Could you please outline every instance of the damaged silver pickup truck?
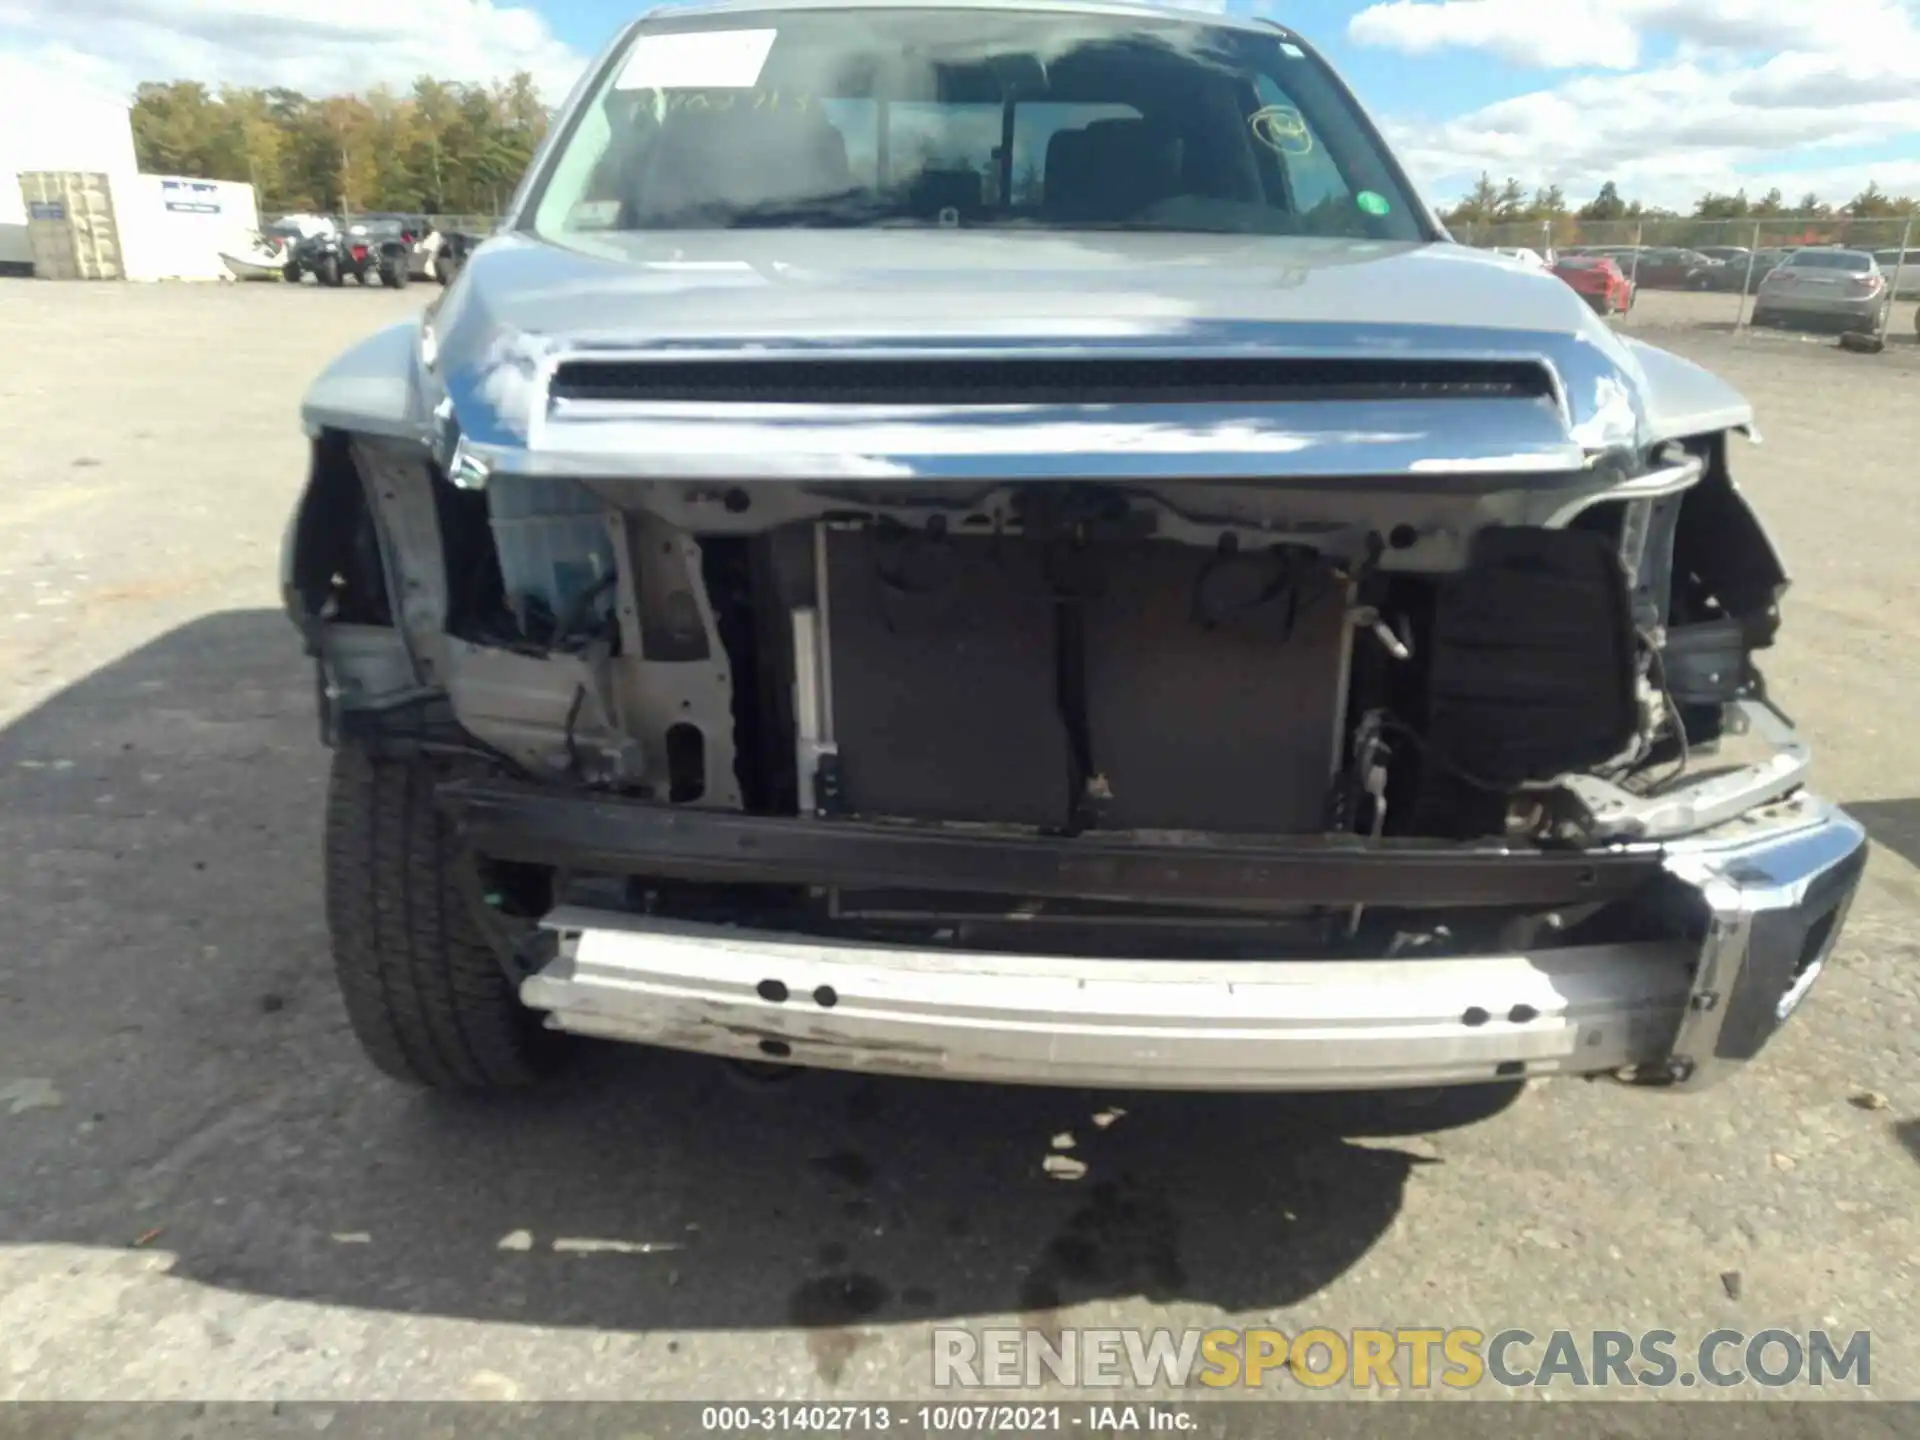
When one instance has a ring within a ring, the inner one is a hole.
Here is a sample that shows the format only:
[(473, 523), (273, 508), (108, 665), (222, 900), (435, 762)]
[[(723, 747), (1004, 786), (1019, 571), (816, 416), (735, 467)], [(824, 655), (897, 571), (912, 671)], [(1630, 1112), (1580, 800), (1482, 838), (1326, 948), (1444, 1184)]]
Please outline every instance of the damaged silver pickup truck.
[(1775, 637), (1786, 572), (1733, 477), (1751, 411), (1708, 372), (1615, 333), (1558, 280), (1452, 244), (1349, 92), (1303, 39), (1274, 24), (1092, 0), (925, 5), (721, 0), (662, 9), (634, 24), (579, 83), (501, 226), (422, 316), (353, 347), (310, 390), (311, 474), (285, 542), (284, 601), (317, 665), (323, 737), (333, 750), (325, 878), (334, 956), (353, 1029), (382, 1069), (429, 1085), (499, 1087), (543, 1075), (578, 1034), (778, 1063), (994, 1080), (1158, 1087), (1369, 1089), (1587, 1073), (1689, 1089), (1754, 1056), (1805, 995), (1832, 949), (1867, 856), (1861, 827), (1804, 788), (1808, 757), (1753, 663)]

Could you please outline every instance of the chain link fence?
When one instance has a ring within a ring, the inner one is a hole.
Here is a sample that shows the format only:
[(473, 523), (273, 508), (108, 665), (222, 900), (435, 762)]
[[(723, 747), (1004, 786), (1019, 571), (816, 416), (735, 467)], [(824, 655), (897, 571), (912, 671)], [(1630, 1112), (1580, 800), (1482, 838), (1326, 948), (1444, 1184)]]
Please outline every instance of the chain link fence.
[[(1573, 217), (1499, 224), (1452, 226), (1456, 240), (1480, 248), (1531, 252), (1550, 264), (1569, 255), (1608, 254), (1630, 281), (1637, 300), (1623, 322), (1690, 324), (1738, 331), (1752, 327), (1761, 284), (1770, 272), (1797, 251), (1811, 247), (1835, 247), (1872, 253), (1893, 302), (1920, 300), (1920, 216), (1860, 219), (1842, 215), (1795, 215), (1761, 219), (1709, 220), (1666, 217), (1591, 222)], [(1899, 317), (1911, 331), (1916, 323), (1900, 302), (1885, 306), (1877, 327), (1884, 340)], [(1673, 292), (1675, 298), (1642, 305), (1649, 292)]]
[(475, 214), (459, 215), (445, 215), (431, 214), (426, 217), (436, 230), (444, 234), (455, 233), (483, 238), (492, 234), (499, 223), (499, 217)]

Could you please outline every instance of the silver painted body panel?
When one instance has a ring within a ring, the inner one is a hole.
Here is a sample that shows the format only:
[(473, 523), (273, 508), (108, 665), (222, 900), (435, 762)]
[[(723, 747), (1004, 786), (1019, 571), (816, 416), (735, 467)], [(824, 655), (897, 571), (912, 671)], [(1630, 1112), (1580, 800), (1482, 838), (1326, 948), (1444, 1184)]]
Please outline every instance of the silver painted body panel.
[[(1582, 471), (1595, 457), (1630, 457), (1663, 440), (1750, 424), (1751, 408), (1722, 381), (1676, 357), (1620, 339), (1553, 276), (1527, 273), (1464, 247), (1245, 236), (880, 230), (680, 233), (608, 237), (590, 254), (511, 234), (485, 243), (426, 319), (429, 340), (398, 326), (350, 350), (316, 382), (304, 409), (308, 428), (362, 429), (448, 447), (452, 429), (494, 471), (653, 477), (723, 475), (743, 479), (1076, 476), (1307, 478)], [(546, 393), (555, 368), (567, 360), (818, 358), (1254, 356), (1536, 362), (1550, 372), (1555, 399), (1431, 399), (1077, 407), (933, 407), (853, 415), (778, 405), (554, 404)]]

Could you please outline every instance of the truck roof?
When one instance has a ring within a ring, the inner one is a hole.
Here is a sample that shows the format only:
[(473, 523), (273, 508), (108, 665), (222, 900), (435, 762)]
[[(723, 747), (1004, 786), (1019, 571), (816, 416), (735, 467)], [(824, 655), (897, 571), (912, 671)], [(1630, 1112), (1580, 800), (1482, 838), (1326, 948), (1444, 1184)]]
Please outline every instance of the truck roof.
[(1143, 0), (687, 0), (683, 3), (650, 7), (636, 23), (669, 17), (771, 13), (805, 10), (866, 9), (966, 9), (987, 11), (1097, 14), (1149, 19), (1182, 21), (1298, 38), (1275, 21), (1255, 16), (1238, 16), (1188, 5), (1147, 3)]

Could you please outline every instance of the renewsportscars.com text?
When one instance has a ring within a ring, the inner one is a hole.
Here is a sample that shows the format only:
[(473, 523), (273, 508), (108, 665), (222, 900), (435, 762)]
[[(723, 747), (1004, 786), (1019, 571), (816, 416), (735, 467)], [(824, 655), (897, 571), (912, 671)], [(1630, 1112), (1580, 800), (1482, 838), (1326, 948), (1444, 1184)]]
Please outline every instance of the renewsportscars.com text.
[(1450, 1328), (1306, 1329), (1291, 1334), (1272, 1328), (1185, 1330), (1067, 1329), (1051, 1335), (1023, 1328), (942, 1329), (932, 1332), (933, 1384), (956, 1389), (1184, 1387), (1256, 1389), (1284, 1384), (1375, 1390), (1467, 1389), (1489, 1384), (1510, 1388), (1690, 1388), (1868, 1386), (1871, 1382), (1871, 1333), (1714, 1330), (1691, 1342), (1666, 1329), (1641, 1332)]

